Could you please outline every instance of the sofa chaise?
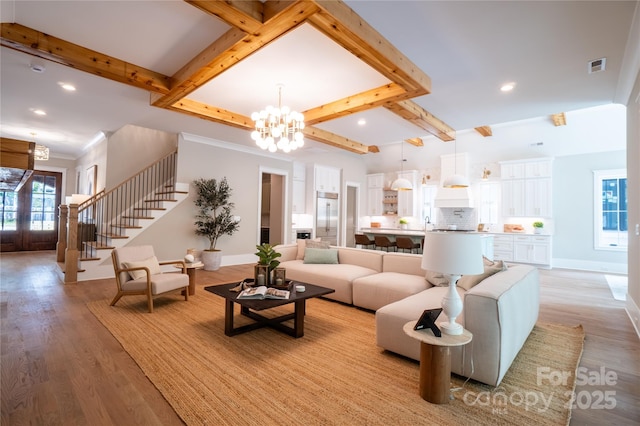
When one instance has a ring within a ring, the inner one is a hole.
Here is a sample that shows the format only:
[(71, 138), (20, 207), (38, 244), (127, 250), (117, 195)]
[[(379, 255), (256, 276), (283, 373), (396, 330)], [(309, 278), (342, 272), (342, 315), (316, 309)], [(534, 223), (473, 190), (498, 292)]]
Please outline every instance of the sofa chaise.
[[(335, 292), (324, 297), (375, 312), (376, 343), (384, 349), (416, 360), (420, 360), (420, 342), (406, 335), (402, 329), (405, 323), (418, 319), (425, 309), (439, 308), (448, 286), (440, 282), (435, 285), (427, 279), (430, 275), (421, 268), (421, 255), (332, 246), (327, 250), (306, 247), (305, 239), (296, 243), (277, 246), (276, 250), (282, 254), (279, 259), (289, 279), (332, 288)], [(539, 305), (539, 277), (537, 268), (527, 265), (513, 265), (486, 278), (480, 277), (477, 285), (456, 288), (464, 302), (464, 310), (457, 320), (474, 335), (472, 342), (464, 347), (452, 348), (452, 372), (494, 386), (499, 384), (530, 333), (538, 317)], [(437, 322), (449, 320), (442, 312)]]

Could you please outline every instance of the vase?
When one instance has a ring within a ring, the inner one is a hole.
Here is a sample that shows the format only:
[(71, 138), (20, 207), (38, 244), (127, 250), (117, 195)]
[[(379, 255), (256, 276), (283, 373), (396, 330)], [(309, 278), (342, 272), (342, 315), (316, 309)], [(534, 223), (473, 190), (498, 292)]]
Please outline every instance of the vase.
[(215, 250), (203, 250), (201, 254), (201, 258), (203, 265), (204, 263), (203, 269), (209, 271), (215, 271), (219, 269), (221, 264), (221, 250), (213, 249)]

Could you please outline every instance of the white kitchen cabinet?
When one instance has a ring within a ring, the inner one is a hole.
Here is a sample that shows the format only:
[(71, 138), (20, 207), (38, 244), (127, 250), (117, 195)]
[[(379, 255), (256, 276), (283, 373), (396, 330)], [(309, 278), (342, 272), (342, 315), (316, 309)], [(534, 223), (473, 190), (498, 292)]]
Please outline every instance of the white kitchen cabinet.
[(525, 216), (525, 179), (515, 179), (513, 180), (508, 180), (502, 181), (502, 212), (503, 216), (510, 216), (514, 217), (521, 216)]
[(543, 159), (541, 160), (537, 160), (529, 161), (525, 163), (525, 178), (532, 178), (551, 177), (552, 167), (551, 161), (547, 159)]
[(528, 263), (546, 266), (550, 266), (551, 262), (551, 236), (523, 236), (519, 235), (514, 237), (514, 262)]
[(547, 268), (551, 267), (552, 259), (552, 238), (548, 235), (526, 235), (494, 234), (493, 244), (494, 254), (494, 260), (501, 260), (509, 262), (513, 262), (531, 264)]
[(551, 178), (541, 178), (537, 179), (526, 179), (525, 196), (525, 216), (544, 217), (552, 217), (551, 202), (552, 197), (551, 194)]
[(373, 174), (367, 175), (367, 209), (366, 214), (372, 216), (378, 216), (384, 214), (385, 208), (383, 204), (384, 198), (384, 181), (385, 175), (382, 173)]
[(495, 234), (493, 239), (494, 247), (494, 260), (513, 261), (513, 236), (511, 235)]
[(382, 189), (384, 186), (384, 180), (385, 176), (384, 173), (379, 173), (375, 174), (371, 174), (367, 175), (367, 186), (369, 189), (374, 188), (378, 188)]
[(501, 179), (521, 179), (525, 178), (525, 163), (517, 162), (510, 162), (506, 163), (501, 163)]
[(397, 191), (397, 203), (398, 201), (397, 209), (398, 207), (397, 214), (402, 217), (419, 217), (419, 204), (418, 200), (419, 190), (417, 179), (417, 171), (407, 171), (398, 173), (398, 177), (406, 179), (411, 183), (413, 189), (411, 190)]
[(384, 209), (383, 198), (384, 196), (382, 188), (369, 188), (367, 191), (367, 215), (374, 216), (378, 216), (383, 214), (383, 207)]
[(316, 191), (323, 192), (340, 193), (340, 169), (335, 168), (326, 166), (315, 165), (315, 187)]
[(552, 170), (552, 159), (535, 159), (531, 160), (501, 162), (502, 194), (502, 216), (519, 217), (541, 217), (548, 218), (552, 217), (552, 180), (551, 176)]

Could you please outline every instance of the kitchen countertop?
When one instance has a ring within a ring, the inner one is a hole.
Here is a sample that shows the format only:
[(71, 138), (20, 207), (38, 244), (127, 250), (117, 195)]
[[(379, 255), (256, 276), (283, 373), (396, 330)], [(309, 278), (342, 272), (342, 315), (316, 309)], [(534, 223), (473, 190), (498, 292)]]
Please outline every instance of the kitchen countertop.
[[(384, 235), (394, 235), (417, 236), (424, 236), (426, 231), (419, 229), (411, 229), (387, 228), (361, 228), (360, 232), (364, 233)], [(490, 235), (515, 235), (538, 236), (550, 236), (550, 234), (538, 234), (523, 232), (504, 232), (484, 231), (480, 232), (476, 231), (468, 231), (464, 233), (470, 233)], [(444, 232), (442, 231), (427, 231), (430, 232)], [(460, 232), (458, 231), (447, 231), (450, 232)]]

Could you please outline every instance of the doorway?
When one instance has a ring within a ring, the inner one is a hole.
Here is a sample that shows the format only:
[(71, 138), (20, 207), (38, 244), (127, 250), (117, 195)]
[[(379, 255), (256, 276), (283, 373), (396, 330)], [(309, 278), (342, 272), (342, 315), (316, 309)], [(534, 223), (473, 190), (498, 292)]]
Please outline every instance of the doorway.
[(260, 244), (267, 243), (273, 245), (285, 243), (285, 181), (286, 175), (262, 171), (261, 174), (260, 213), (259, 217), (260, 231)]
[(0, 227), (1, 237), (0, 252), (14, 251), (55, 250), (58, 234), (58, 207), (61, 201), (61, 193), (62, 173), (45, 171), (34, 171), (31, 176), (18, 192), (8, 191), (0, 191)]

